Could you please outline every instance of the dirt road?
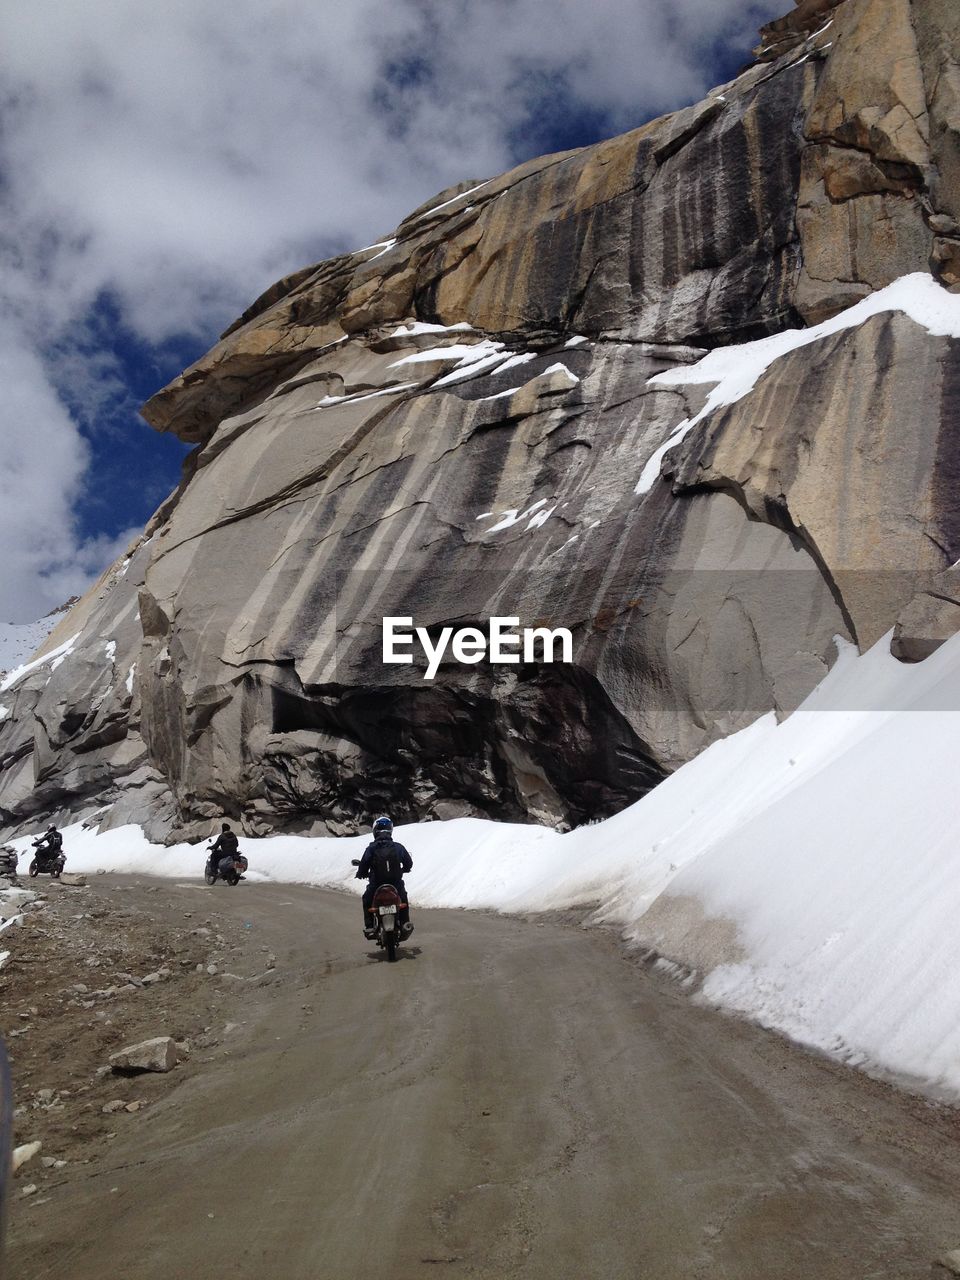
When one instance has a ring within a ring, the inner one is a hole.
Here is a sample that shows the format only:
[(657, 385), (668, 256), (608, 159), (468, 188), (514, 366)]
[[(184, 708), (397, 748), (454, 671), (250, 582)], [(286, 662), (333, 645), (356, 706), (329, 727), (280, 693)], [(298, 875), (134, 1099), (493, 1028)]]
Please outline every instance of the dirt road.
[[(834, 1280), (929, 1276), (932, 1258), (960, 1244), (960, 1143), (955, 1114), (910, 1099), (702, 1008), (622, 954), (615, 939), (571, 925), (450, 912), (418, 912), (417, 931), (399, 962), (390, 966), (361, 938), (356, 901), (311, 889), (244, 884), (235, 889), (125, 883), (121, 898), (181, 927), (214, 910), (236, 975), (257, 975), (269, 949), (277, 968), (260, 981), (173, 975), (209, 1032), (170, 1076), (102, 1085), (123, 1099), (134, 1089), (152, 1090), (146, 1111), (102, 1118), (116, 1133), (86, 1165), (73, 1160), (34, 1196), (15, 1205), (10, 1242), (11, 1273), (24, 1280), (351, 1280), (355, 1277), (601, 1280)], [(88, 894), (116, 903), (117, 882), (100, 876)]]

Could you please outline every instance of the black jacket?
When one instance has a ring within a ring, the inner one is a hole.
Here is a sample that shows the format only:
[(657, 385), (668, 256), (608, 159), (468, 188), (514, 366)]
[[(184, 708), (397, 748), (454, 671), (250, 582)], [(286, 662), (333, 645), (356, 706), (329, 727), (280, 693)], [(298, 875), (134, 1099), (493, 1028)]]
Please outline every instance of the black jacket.
[(360, 861), (356, 875), (357, 879), (369, 879), (372, 886), (377, 887), (382, 884), (393, 884), (399, 887), (402, 883), (402, 876), (413, 868), (412, 858), (404, 847), (389, 836), (378, 836), (366, 849)]
[(236, 855), (238, 850), (238, 839), (234, 832), (232, 831), (221, 832), (213, 846), (212, 851), (212, 855), (219, 855), (220, 858), (227, 857), (232, 857)]

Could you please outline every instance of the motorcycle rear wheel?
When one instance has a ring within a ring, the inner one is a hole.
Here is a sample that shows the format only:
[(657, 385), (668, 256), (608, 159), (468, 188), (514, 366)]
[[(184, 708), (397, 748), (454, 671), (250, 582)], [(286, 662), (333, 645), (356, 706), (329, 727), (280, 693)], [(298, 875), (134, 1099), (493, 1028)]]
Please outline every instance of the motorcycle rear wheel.
[(397, 959), (397, 942), (395, 933), (391, 932), (385, 937), (384, 945), (387, 952), (387, 958), (389, 962), (395, 962)]

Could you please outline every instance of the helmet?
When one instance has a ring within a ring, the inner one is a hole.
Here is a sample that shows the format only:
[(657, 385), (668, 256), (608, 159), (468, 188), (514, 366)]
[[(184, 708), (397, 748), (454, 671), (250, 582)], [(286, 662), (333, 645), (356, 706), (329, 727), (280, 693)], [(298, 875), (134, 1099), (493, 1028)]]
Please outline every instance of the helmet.
[(392, 820), (389, 817), (384, 815), (377, 818), (373, 825), (373, 832), (375, 836), (378, 834), (391, 834), (393, 826)]
[(52, 833), (57, 831), (57, 828), (55, 824), (51, 824), (47, 829), (47, 833)]
[(229, 823), (224, 822), (222, 825), (222, 831), (228, 831), (231, 829)]

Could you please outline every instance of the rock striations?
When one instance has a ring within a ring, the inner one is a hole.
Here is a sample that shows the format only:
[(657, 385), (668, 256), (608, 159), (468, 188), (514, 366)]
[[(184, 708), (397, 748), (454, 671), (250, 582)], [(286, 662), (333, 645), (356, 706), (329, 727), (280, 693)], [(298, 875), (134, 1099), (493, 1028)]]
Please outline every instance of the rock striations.
[[(804, 0), (764, 32), (756, 63), (702, 102), (596, 146), (542, 158), (486, 182), (464, 182), (415, 211), (381, 244), (301, 270), (264, 293), (205, 357), (146, 404), (147, 422), (195, 444), (180, 485), (129, 552), (63, 620), (36, 662), (0, 692), (0, 822), (10, 831), (50, 815), (99, 813), (103, 823), (143, 822), (155, 838), (199, 837), (224, 813), (250, 831), (352, 832), (382, 806), (400, 819), (478, 814), (572, 825), (622, 808), (708, 744), (772, 709), (787, 715), (825, 674), (838, 636), (869, 646), (894, 628), (897, 656), (920, 660), (956, 627), (960, 609), (947, 572), (960, 555), (959, 340), (899, 304), (833, 321), (909, 273), (924, 297), (960, 286), (960, 18), (954, 0)], [(572, 631), (573, 663), (442, 664), (436, 680), (424, 680), (424, 664), (384, 665), (380, 643), (384, 616), (408, 617), (432, 633), (501, 616)], [(758, 360), (754, 381), (718, 398), (704, 356)], [(796, 329), (808, 340), (763, 357), (765, 345)]]

